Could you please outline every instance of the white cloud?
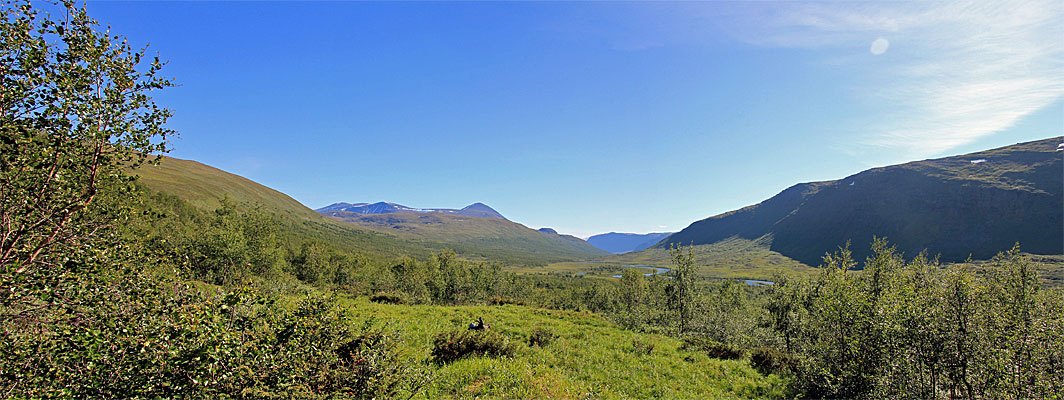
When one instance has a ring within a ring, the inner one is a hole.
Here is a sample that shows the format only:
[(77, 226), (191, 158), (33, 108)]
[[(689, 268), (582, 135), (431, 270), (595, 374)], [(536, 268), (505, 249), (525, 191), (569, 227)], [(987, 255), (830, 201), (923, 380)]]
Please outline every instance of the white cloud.
[[(868, 86), (854, 89), (881, 110), (877, 115), (861, 116), (854, 123), (863, 126), (861, 143), (870, 151), (893, 149), (912, 157), (933, 156), (1009, 128), (1026, 116), (1049, 105), (1064, 94), (1064, 3), (1058, 0), (1030, 1), (885, 2), (881, 3), (771, 3), (771, 10), (757, 4), (739, 11), (747, 22), (731, 27), (731, 33), (749, 42), (763, 46), (806, 48), (861, 48), (877, 37), (869, 49), (872, 55), (881, 55), (890, 47), (892, 57), (871, 62), (852, 57), (843, 58), (869, 77)], [(757, 19), (758, 24), (749, 23), (750, 18)]]

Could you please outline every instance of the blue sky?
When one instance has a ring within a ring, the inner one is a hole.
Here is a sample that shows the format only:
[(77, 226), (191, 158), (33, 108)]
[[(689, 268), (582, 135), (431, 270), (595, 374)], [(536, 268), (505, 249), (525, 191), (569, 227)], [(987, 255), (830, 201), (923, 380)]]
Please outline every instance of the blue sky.
[(675, 231), (696, 220), (759, 202), (798, 182), (837, 179), (871, 167), (968, 152), (1060, 135), (1064, 132), (1064, 2), (1042, 2), (574, 2), (91, 2), (88, 11), (103, 23), (170, 61), (164, 72), (182, 85), (157, 95), (157, 102), (175, 111), (170, 125), (181, 133), (170, 155), (210, 164), (280, 190), (313, 209), (335, 202), (391, 201), (414, 207), (458, 207), (484, 201), (514, 221), (584, 237), (601, 232)]

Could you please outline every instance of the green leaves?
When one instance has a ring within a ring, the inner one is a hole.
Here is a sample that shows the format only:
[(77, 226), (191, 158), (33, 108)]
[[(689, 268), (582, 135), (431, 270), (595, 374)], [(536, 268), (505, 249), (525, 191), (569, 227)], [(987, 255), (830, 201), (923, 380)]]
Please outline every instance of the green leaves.
[(934, 397), (938, 396), (1040, 398), (1064, 391), (1064, 381), (1059, 373), (1064, 328), (1059, 289), (1042, 290), (1029, 263), (1016, 248), (995, 258), (990, 274), (977, 275), (959, 266), (944, 268), (920, 255), (906, 263), (885, 240), (877, 239), (873, 246), (873, 254), (859, 272), (844, 272), (855, 264), (845, 249), (826, 258), (828, 265), (818, 277), (779, 282), (768, 307), (775, 329), (795, 359), (797, 389), (812, 397), (856, 397), (893, 398), (905, 396)]

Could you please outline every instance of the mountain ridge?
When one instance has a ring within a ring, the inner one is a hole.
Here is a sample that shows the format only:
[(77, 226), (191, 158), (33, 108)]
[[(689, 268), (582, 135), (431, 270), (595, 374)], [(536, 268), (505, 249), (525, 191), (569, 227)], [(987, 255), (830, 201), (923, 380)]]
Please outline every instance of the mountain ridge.
[(673, 244), (710, 244), (732, 237), (753, 240), (764, 238), (771, 240), (770, 249), (809, 265), (818, 265), (822, 256), (850, 241), (855, 258), (859, 260), (868, 255), (868, 246), (873, 236), (885, 237), (909, 257), (926, 250), (931, 257), (938, 255), (945, 261), (963, 261), (969, 257), (985, 259), (1019, 242), (1024, 251), (1041, 254), (1064, 254), (1064, 164), (1058, 146), (1064, 138), (1056, 137), (967, 154), (874, 168), (833, 181), (799, 183), (762, 202), (697, 221), (659, 243), (655, 247), (666, 247)]
[(360, 214), (382, 214), (402, 212), (429, 213), (438, 213), (502, 219), (507, 220), (504, 216), (485, 204), (478, 202), (471, 204), (460, 209), (430, 208), (418, 208), (410, 207), (395, 203), (382, 201), (373, 203), (353, 203), (339, 202), (314, 210), (321, 214), (325, 214), (338, 211), (355, 213)]

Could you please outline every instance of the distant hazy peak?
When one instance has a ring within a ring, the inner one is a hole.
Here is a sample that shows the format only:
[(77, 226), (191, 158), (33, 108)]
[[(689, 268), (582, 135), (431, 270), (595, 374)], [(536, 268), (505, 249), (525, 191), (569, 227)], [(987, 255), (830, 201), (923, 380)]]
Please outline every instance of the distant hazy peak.
[(648, 248), (654, 245), (671, 234), (670, 232), (641, 234), (609, 232), (604, 234), (595, 235), (588, 238), (587, 242), (600, 249), (615, 253), (622, 253), (641, 250)]

